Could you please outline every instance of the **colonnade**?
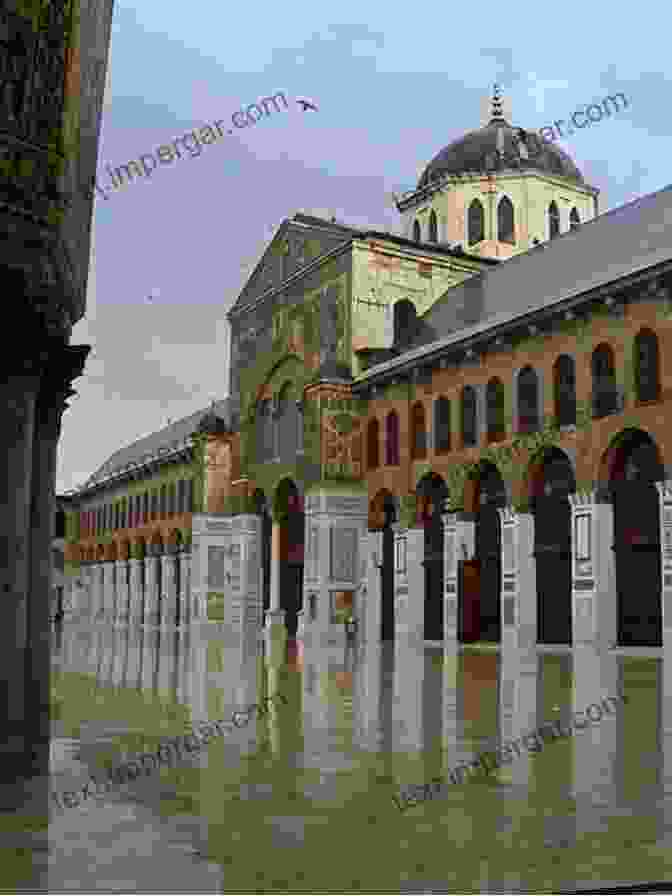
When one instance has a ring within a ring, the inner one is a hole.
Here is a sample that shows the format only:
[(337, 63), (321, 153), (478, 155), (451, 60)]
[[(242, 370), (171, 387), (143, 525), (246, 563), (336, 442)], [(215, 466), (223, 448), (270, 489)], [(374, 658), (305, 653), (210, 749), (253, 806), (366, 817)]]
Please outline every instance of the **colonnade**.
[(82, 563), (78, 578), (82, 585), (73, 584), (66, 618), (79, 621), (119, 624), (158, 626), (172, 626), (201, 621), (198, 603), (191, 601), (191, 550), (169, 545), (164, 548), (160, 546), (149, 546), (145, 557)]
[[(597, 489), (568, 495), (571, 508), (571, 593), (572, 645), (614, 646), (618, 641), (618, 604), (615, 562), (614, 509), (607, 496)], [(535, 555), (535, 519), (533, 514), (505, 507), (498, 510), (501, 524), (501, 578), (500, 603), (502, 648), (527, 650), (537, 644), (537, 561)], [(420, 527), (405, 527), (394, 523), (394, 595), (395, 637), (418, 643), (423, 641), (425, 609), (424, 530)], [(475, 522), (471, 513), (443, 513), (443, 628), (445, 645), (458, 643), (458, 615), (460, 611), (460, 561), (473, 561), (476, 555)], [(660, 507), (661, 612), (663, 647), (672, 647), (672, 479), (656, 483)], [(383, 598), (380, 573), (382, 566), (382, 531), (368, 532), (366, 544), (367, 570), (363, 588), (363, 636), (366, 641), (379, 641)]]

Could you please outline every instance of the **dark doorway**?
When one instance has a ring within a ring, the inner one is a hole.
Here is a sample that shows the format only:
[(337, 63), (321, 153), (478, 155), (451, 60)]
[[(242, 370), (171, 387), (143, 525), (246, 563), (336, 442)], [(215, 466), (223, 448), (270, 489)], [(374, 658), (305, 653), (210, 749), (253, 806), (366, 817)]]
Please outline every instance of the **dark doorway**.
[(618, 614), (618, 644), (630, 646), (662, 646), (662, 617), (661, 594), (662, 589), (659, 496), (654, 483), (663, 478), (664, 474), (656, 445), (647, 434), (639, 430), (630, 430), (621, 440), (614, 451), (610, 482), (614, 516), (614, 543)]
[(304, 552), (304, 531), (305, 521), (303, 505), (303, 499), (292, 480), (285, 480), (280, 484), (278, 499), (281, 521), (280, 554), (280, 604), (285, 613), (285, 622), (289, 638), (296, 637), (298, 622), (298, 612), (302, 609)]
[(254, 493), (254, 497), (256, 513), (261, 516), (261, 553), (262, 575), (262, 601), (263, 619), (270, 606), (270, 585), (271, 563), (272, 518), (267, 499), (263, 491), (259, 489)]
[(420, 503), (420, 511), (424, 532), (424, 582), (425, 588), (424, 611), (424, 640), (444, 642), (444, 530), (442, 516), (449, 493), (444, 480), (436, 474), (427, 474), (418, 484), (417, 492)]
[(532, 478), (531, 510), (534, 517), (534, 553), (536, 564), (537, 615), (537, 642), (547, 644), (572, 644), (572, 595), (571, 506), (568, 496), (575, 491), (575, 479), (570, 461), (561, 450), (553, 448), (547, 452)]
[(480, 578), (480, 641), (499, 642), (501, 638), (501, 524), (498, 509), (506, 506), (506, 496), (505, 487), (501, 476), (495, 465), (489, 464), (482, 464), (478, 493), (478, 507), (475, 529), (475, 551), (478, 562)]

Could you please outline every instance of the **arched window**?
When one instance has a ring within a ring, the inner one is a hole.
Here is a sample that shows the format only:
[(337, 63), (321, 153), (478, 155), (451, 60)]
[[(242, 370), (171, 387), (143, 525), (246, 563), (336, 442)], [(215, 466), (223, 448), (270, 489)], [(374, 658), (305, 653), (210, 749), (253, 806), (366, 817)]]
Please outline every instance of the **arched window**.
[(190, 478), (185, 481), (185, 499), (186, 501), (185, 508), (187, 512), (192, 512), (194, 508), (194, 480)]
[(514, 218), (514, 208), (512, 203), (508, 197), (504, 195), (498, 203), (497, 216), (498, 241), (513, 244), (515, 241)]
[(438, 242), (438, 228), (436, 212), (433, 209), (430, 214), (429, 221), (429, 241), (434, 243)]
[(413, 224), (413, 240), (417, 242), (421, 241), (421, 233), (420, 224), (418, 220), (416, 219)]
[(635, 339), (635, 387), (637, 400), (644, 402), (657, 400), (660, 392), (658, 340), (656, 334), (651, 329), (641, 329)]
[(450, 400), (444, 397), (439, 397), (434, 403), (434, 425), (435, 453), (440, 454), (448, 452), (451, 447), (451, 419)]
[(412, 336), (415, 330), (417, 317), (415, 305), (409, 299), (403, 299), (396, 302), (393, 307), (393, 338), (394, 344), (398, 344), (399, 342)]
[(488, 442), (494, 442), (503, 439), (505, 435), (505, 423), (504, 386), (499, 378), (493, 378), (488, 383), (486, 389), (486, 404), (487, 436)]
[(163, 520), (166, 516), (167, 510), (167, 488), (165, 484), (160, 487), (159, 496), (159, 518)]
[(484, 239), (484, 212), (482, 204), (478, 199), (474, 199), (469, 206), (468, 211), (468, 244), (473, 245), (480, 242)]
[(386, 465), (391, 466), (399, 465), (400, 461), (399, 442), (399, 419), (398, 415), (395, 411), (391, 411), (386, 418), (386, 439), (385, 443), (386, 451)]
[(533, 432), (539, 429), (540, 418), (539, 409), (539, 394), (537, 373), (529, 364), (518, 373), (517, 393), (518, 415), (518, 432), (523, 433)]
[(149, 521), (150, 504), (150, 499), (149, 492), (145, 491), (143, 495), (142, 518), (142, 523), (145, 524)]
[(602, 344), (595, 349), (592, 356), (593, 404), (593, 417), (601, 418), (616, 412), (617, 406), (617, 393), (613, 352), (608, 344)]
[(151, 519), (155, 521), (158, 517), (159, 511), (159, 493), (154, 489), (151, 493), (151, 501), (150, 505), (151, 513)]
[(556, 202), (552, 201), (549, 206), (548, 212), (549, 228), (549, 238), (552, 239), (558, 235), (560, 231), (560, 217), (558, 208)]
[(575, 364), (573, 358), (567, 355), (561, 355), (555, 362), (553, 370), (554, 396), (554, 411), (557, 424), (561, 426), (576, 424), (576, 395)]
[(570, 230), (578, 229), (580, 225), (580, 218), (578, 210), (574, 206), (570, 213)]
[(470, 386), (465, 386), (462, 391), (462, 400), (461, 404), (462, 418), (462, 439), (464, 447), (473, 446), (477, 444), (477, 403), (476, 392), (474, 388)]
[(416, 402), (411, 409), (411, 457), (414, 459), (422, 459), (426, 457), (427, 453), (427, 437), (425, 421), (425, 412), (423, 402)]
[(367, 429), (367, 469), (376, 469), (379, 465), (379, 424), (377, 419), (374, 419), (369, 422)]

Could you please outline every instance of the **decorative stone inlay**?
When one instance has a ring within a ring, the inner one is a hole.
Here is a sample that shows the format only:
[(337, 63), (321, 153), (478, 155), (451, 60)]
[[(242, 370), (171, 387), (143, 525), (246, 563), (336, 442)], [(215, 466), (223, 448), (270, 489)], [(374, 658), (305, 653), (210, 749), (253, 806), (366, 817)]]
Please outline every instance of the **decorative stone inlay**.
[(356, 566), (357, 530), (353, 528), (345, 528), (334, 526), (331, 528), (330, 545), (331, 550), (330, 565), (330, 579), (340, 581), (354, 581)]

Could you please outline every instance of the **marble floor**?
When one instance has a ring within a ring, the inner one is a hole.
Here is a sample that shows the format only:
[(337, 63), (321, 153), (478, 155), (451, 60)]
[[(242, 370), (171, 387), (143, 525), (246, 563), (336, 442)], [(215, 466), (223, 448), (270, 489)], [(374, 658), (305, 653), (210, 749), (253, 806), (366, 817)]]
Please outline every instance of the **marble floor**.
[[(48, 828), (13, 840), (4, 816), (5, 837), (2, 888), (35, 892), (354, 892), (554, 892), (672, 878), (672, 725), (664, 654), (578, 648), (511, 656), (490, 648), (448, 651), (432, 645), (416, 651), (393, 643), (317, 650), (267, 649), (261, 641), (231, 644), (213, 627), (191, 632), (66, 625), (54, 638), (52, 682), (52, 791), (72, 790), (94, 772), (143, 751), (155, 750), (165, 737), (189, 732), (196, 721), (224, 718), (277, 692), (286, 698), (239, 729), (210, 741), (201, 751), (69, 809), (52, 806)], [(446, 775), (456, 764), (556, 719), (565, 724), (606, 695), (626, 696), (618, 710), (570, 737), (528, 751), (492, 772), (450, 787), (443, 796), (400, 813), (391, 798), (404, 788)]]

